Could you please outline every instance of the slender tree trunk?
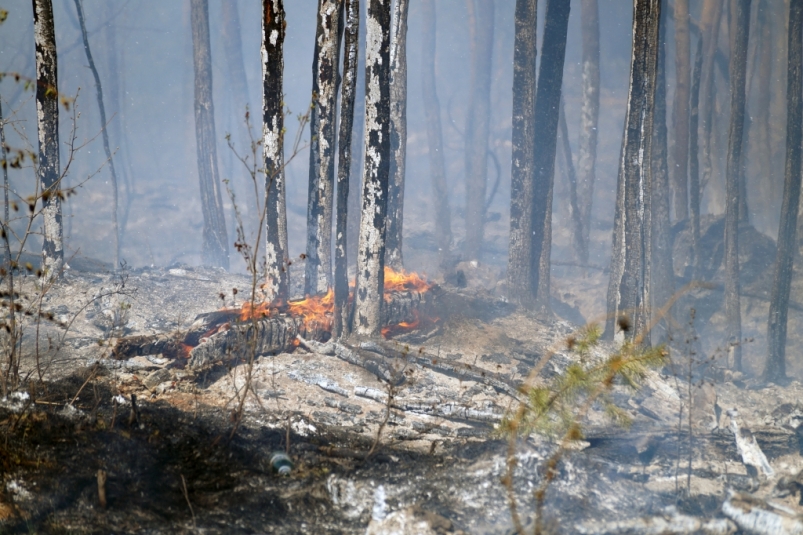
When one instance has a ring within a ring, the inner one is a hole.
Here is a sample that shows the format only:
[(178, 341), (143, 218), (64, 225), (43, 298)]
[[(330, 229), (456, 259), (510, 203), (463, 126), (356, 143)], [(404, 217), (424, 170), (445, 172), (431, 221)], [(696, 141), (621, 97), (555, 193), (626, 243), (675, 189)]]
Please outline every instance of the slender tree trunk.
[(335, 262), (335, 301), (333, 331), (333, 336), (339, 337), (349, 332), (348, 317), (348, 299), (349, 295), (348, 280), (348, 218), (352, 139), (359, 53), (359, 32), (360, 10), (359, 0), (346, 0), (343, 74), (338, 147), (339, 151), (337, 185), (336, 233)]
[[(608, 293), (608, 316), (605, 332), (606, 337), (631, 337), (636, 333), (643, 333), (649, 321), (650, 286), (649, 266), (651, 238), (650, 225), (651, 179), (650, 164), (652, 157), (651, 146), (660, 18), (660, 0), (634, 0), (633, 31), (630, 83), (622, 149), (617, 184), (617, 197), (614, 223), (613, 246)], [(630, 316), (629, 329), (616, 332), (617, 318), (624, 314)]]
[(407, 133), (407, 62), (406, 41), (409, 0), (396, 0), (393, 7), (392, 20), (392, 30), (390, 58), (391, 64), (391, 110), (390, 139), (392, 155), (390, 169), (386, 247), (386, 265), (398, 271), (403, 270), (403, 257), (402, 252), (403, 210)]
[(540, 313), (547, 314), (550, 310), (551, 229), (552, 211), (552, 196), (562, 82), (570, 5), (569, 0), (548, 0), (546, 8), (542, 53), (537, 84), (537, 93), (535, 105), (535, 120), (539, 136), (535, 139), (532, 240), (531, 290), (535, 295), (535, 305)]
[(286, 191), (284, 165), (284, 146), (283, 71), (284, 67), (283, 46), (285, 35), (285, 13), (282, 0), (262, 0), (262, 43), (261, 47), (263, 90), (263, 152), (266, 175), (265, 189), (266, 280), (264, 289), (268, 300), (279, 302), (287, 301), (289, 294), (286, 203)]
[(718, 45), (718, 39), (722, 9), (722, 5), (727, 0), (704, 0), (700, 26), (704, 45), (703, 64), (701, 78), (700, 110), (702, 134), (700, 139), (702, 146), (702, 172), (701, 191), (709, 184), (713, 173), (714, 158), (713, 154), (714, 150), (713, 129), (715, 101), (715, 79), (714, 60)]
[(232, 97), (234, 114), (240, 124), (246, 108), (250, 102), (242, 50), (241, 33), (241, 27), (237, 0), (222, 0), (222, 23), (221, 32), (228, 73), (228, 81)]
[(60, 188), (59, 140), (58, 133), (59, 102), (57, 76), (57, 55), (52, 5), (51, 0), (33, 0), (35, 50), (36, 66), (36, 96), (39, 150), (37, 173), (40, 184), (43, 206), (43, 272), (48, 279), (56, 279), (62, 276), (63, 262), (63, 233)]
[(332, 286), (332, 265), (331, 261), (335, 155), (335, 139), (339, 53), (338, 29), (342, 0), (319, 0), (313, 71), (313, 96), (315, 100), (310, 123), (311, 132), (306, 256), (305, 293), (311, 295), (324, 293)]
[(772, 152), (770, 138), (770, 104), (772, 73), (772, 31), (768, 9), (767, 0), (759, 0), (757, 23), (760, 34), (758, 69), (755, 107), (756, 113), (756, 150), (758, 157), (758, 167), (767, 178), (768, 187), (763, 187), (757, 193), (765, 198), (763, 205), (766, 209), (773, 206), (780, 194), (778, 183), (771, 160)]
[(228, 238), (222, 204), (221, 184), (218, 170), (216, 136), (212, 90), (211, 52), (209, 30), (208, 0), (191, 0), (191, 15), (195, 84), (195, 120), (197, 159), (204, 224), (203, 233), (202, 262), (206, 265), (229, 269)]
[(81, 0), (75, 0), (75, 5), (81, 30), (84, 48), (88, 63), (94, 78), (96, 89), (96, 95), (100, 116), (103, 147), (110, 169), (113, 198), (112, 215), (112, 220), (114, 235), (114, 269), (117, 270), (120, 266), (120, 230), (118, 222), (118, 183), (116, 171), (109, 144), (108, 126), (100, 78), (91, 53), (86, 27), (84, 13)]
[(578, 201), (582, 226), (580, 235), (575, 234), (575, 247), (578, 253), (580, 263), (588, 265), (592, 206), (593, 202), (598, 131), (600, 82), (599, 17), (598, 0), (581, 0), (582, 59), (582, 80), (583, 98), (581, 112), (581, 124), (578, 160)]
[(675, 135), (672, 174), (672, 189), (675, 218), (682, 221), (688, 217), (688, 173), (690, 78), (691, 74), (690, 61), (689, 8), (689, 0), (676, 0), (674, 8), (675, 36), (676, 52), (675, 56), (676, 76), (676, 83), (673, 108), (673, 127)]
[(523, 305), (530, 305), (535, 298), (530, 289), (532, 246), (534, 156), (536, 83), (537, 25), (537, 0), (517, 0), (515, 14), (515, 29), (512, 128), (512, 152), (509, 256), (507, 276), (508, 300)]
[(571, 144), (569, 140), (568, 128), (565, 113), (565, 99), (561, 99), (559, 114), (560, 112), (559, 122), (561, 145), (564, 158), (567, 177), (569, 181), (569, 190), (570, 212), (572, 231), (575, 238), (573, 241), (578, 261), (585, 266), (588, 263), (583, 261), (583, 250), (581, 246), (583, 238), (583, 222), (578, 200), (578, 188), (576, 172), (572, 156)]
[(692, 78), (689, 127), (689, 209), (692, 240), (692, 274), (696, 277), (700, 259), (700, 219), (701, 205), (700, 198), (701, 194), (699, 162), (699, 101), (701, 86), (701, 77), (703, 62), (703, 41), (701, 36), (698, 41)]
[(800, 98), (803, 87), (803, 0), (791, 0), (789, 10), (788, 50), (787, 109), (787, 141), (784, 188), (778, 238), (778, 245), (771, 296), (767, 333), (768, 343), (768, 355), (763, 374), (763, 378), (767, 381), (779, 382), (786, 379), (785, 356), (789, 299), (791, 284), (801, 186), (801, 151), (803, 115), (803, 103)]
[(439, 262), (442, 272), (451, 269), (451, 247), (452, 239), (451, 220), (443, 145), (440, 104), (437, 95), (435, 69), (436, 39), (436, 20), (434, 0), (422, 0), (421, 5), (422, 35), (421, 47), (422, 53), (421, 63), (422, 97), (426, 119), (429, 161), (434, 198), (433, 205), (435, 216), (435, 237), (439, 252)]
[(389, 173), (390, 145), (390, 14), (391, 0), (369, 0), (367, 16), (365, 112), (365, 165), (363, 181), (362, 206), (357, 264), (357, 276), (354, 303), (355, 309), (353, 331), (361, 336), (378, 336), (381, 328), (380, 314), (383, 300), (385, 228)]
[(465, 254), (467, 260), (480, 260), (485, 221), (485, 204), (486, 196), (488, 143), (490, 127), (490, 94), (492, 75), (492, 64), (494, 17), (494, 0), (473, 0), (476, 9), (471, 74), (470, 97), (465, 133), (466, 137), (465, 157), (466, 189), (466, 208), (465, 212), (466, 230)]
[(735, 369), (742, 371), (741, 328), (738, 234), (739, 218), (739, 179), (742, 163), (742, 140), (745, 116), (745, 89), (747, 49), (749, 30), (750, 0), (732, 0), (735, 34), (730, 58), (731, 104), (731, 119), (729, 131), (726, 183), (725, 254), (725, 313), (727, 318), (729, 343), (732, 344)]

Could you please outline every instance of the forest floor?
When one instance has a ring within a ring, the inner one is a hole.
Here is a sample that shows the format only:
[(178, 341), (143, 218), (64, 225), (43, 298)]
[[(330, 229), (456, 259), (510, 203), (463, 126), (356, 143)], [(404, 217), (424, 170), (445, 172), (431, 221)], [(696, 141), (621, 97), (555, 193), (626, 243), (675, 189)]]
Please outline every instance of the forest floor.
[[(47, 292), (41, 306), (56, 320), (29, 324), (22, 341), (22, 387), (0, 401), (0, 533), (512, 533), (511, 496), (525, 525), (534, 511), (533, 491), (543, 481), (547, 459), (560, 447), (556, 441), (535, 435), (521, 437), (514, 448), (515, 470), (509, 491), (501, 482), (511, 459), (507, 440), (497, 433), (493, 422), (400, 409), (386, 400), (423, 400), (434, 406), (476, 407), (500, 416), (517, 405), (485, 383), (450, 377), (417, 366), (402, 387), (390, 389), (364, 368), (302, 348), (272, 356), (196, 371), (158, 355), (110, 360), (113, 337), (186, 331), (196, 315), (241, 303), (251, 281), (244, 276), (182, 265), (112, 274), (107, 267), (75, 259), (64, 281)], [(737, 526), (722, 512), (730, 491), (747, 492), (764, 508), (794, 518), (803, 511), (794, 493), (783, 492), (803, 468), (797, 429), (803, 420), (803, 386), (795, 379), (784, 385), (765, 385), (753, 378), (760, 362), (748, 351), (746, 374), (730, 371), (717, 349), (718, 315), (714, 290), (689, 298), (704, 323), (672, 340), (671, 365), (649, 373), (639, 390), (614, 385), (611, 399), (633, 419), (630, 429), (613, 426), (602, 407), (594, 406), (585, 420), (584, 438), (564, 454), (546, 496), (545, 525), (553, 533), (640, 533), (657, 523), (688, 520), (694, 532)], [(521, 383), (544, 357), (555, 353), (541, 374), (545, 381), (563, 372), (574, 357), (564, 341), (587, 320), (599, 317), (608, 277), (604, 271), (556, 265), (553, 302), (557, 316), (547, 321), (502, 305), (501, 266), (461, 264), (466, 287), (446, 289), (490, 303), (486, 312), (468, 311), (445, 318), (433, 329), (399, 336), (398, 343), (513, 384)], [(754, 247), (743, 248), (747, 292), (759, 296), (745, 306), (745, 331), (759, 324), (766, 273), (753, 265), (769, 254), (758, 236)], [(775, 472), (755, 478), (737, 448), (729, 417), (718, 410), (739, 409), (734, 426), (751, 431)], [(409, 240), (408, 265), (427, 265), (429, 236)], [(295, 465), (288, 476), (275, 475), (270, 456), (286, 450)], [(105, 471), (105, 508), (99, 501), (98, 470)], [(616, 348), (604, 343), (594, 353), (602, 359)], [(237, 412), (246, 383), (250, 386), (240, 419)], [(34, 287), (33, 276), (20, 281), (23, 289)], [(693, 406), (693, 422), (678, 419)], [(293, 281), (300, 282), (302, 266), (294, 266)], [(132, 395), (136, 395), (137, 417), (132, 419)], [(693, 376), (685, 373), (692, 355)]]

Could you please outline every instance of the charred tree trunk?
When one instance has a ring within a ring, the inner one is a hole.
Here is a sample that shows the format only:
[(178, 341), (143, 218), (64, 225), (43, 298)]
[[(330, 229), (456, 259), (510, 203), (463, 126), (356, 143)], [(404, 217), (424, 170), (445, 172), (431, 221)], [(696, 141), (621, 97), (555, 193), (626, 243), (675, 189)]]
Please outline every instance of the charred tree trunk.
[(435, 214), (435, 237), (439, 252), (439, 263), (442, 271), (451, 270), (451, 247), (452, 239), (451, 220), (443, 145), (440, 104), (437, 95), (435, 69), (436, 37), (436, 20), (434, 0), (422, 0), (421, 6), (423, 23), (421, 47), (422, 51), (422, 97), (426, 118), (429, 160), (434, 199), (433, 207)]
[(700, 26), (704, 46), (703, 53), (703, 64), (701, 73), (700, 108), (701, 123), (702, 169), (701, 192), (710, 182), (713, 172), (713, 129), (715, 101), (715, 78), (714, 61), (718, 45), (718, 39), (722, 7), (725, 0), (704, 0)]
[(691, 72), (690, 63), (689, 0), (676, 0), (674, 8), (675, 36), (676, 50), (675, 54), (676, 80), (673, 109), (673, 126), (675, 137), (675, 142), (673, 154), (672, 181), (672, 191), (675, 219), (681, 221), (688, 218), (688, 177), (690, 80)]
[(305, 294), (313, 295), (327, 292), (332, 282), (332, 264), (331, 260), (335, 154), (335, 136), (339, 55), (338, 29), (342, 0), (319, 0), (313, 70), (313, 107), (310, 124), (311, 131), (308, 205), (305, 286)]
[(407, 60), (406, 41), (409, 0), (396, 0), (393, 9), (392, 20), (392, 32), (390, 57), (391, 67), (391, 85), (390, 136), (391, 152), (388, 205), (387, 212), (386, 265), (398, 271), (403, 270), (403, 257), (402, 252), (403, 210), (406, 158), (407, 128)]
[(583, 98), (581, 112), (581, 124), (578, 159), (578, 190), (579, 218), (582, 224), (580, 235), (575, 232), (574, 242), (579, 262), (586, 265), (589, 259), (590, 228), (595, 178), (595, 169), (598, 134), (600, 78), (599, 27), (599, 15), (598, 0), (581, 0), (582, 54), (582, 80)]
[(466, 195), (466, 207), (465, 211), (466, 231), (465, 254), (467, 260), (480, 260), (485, 221), (488, 143), (490, 126), (490, 98), (494, 20), (494, 0), (474, 0), (476, 11), (474, 34), (475, 38), (472, 44), (472, 54), (470, 99), (465, 131), (466, 138), (465, 155)]
[(43, 258), (42, 271), (48, 279), (61, 278), (64, 261), (63, 254), (63, 234), (61, 200), (59, 193), (60, 187), (59, 138), (58, 134), (59, 100), (57, 78), (57, 54), (52, 4), (51, 0), (33, 0), (36, 71), (36, 97), (39, 150), (37, 173), (41, 189), (43, 224), (44, 233), (42, 251)]
[[(358, 63), (355, 95), (354, 116), (354, 124), (352, 140), (352, 159), (350, 183), (350, 192), (348, 214), (348, 246), (350, 250), (346, 253), (351, 265), (356, 265), (359, 236), (359, 228), (361, 212), (361, 197), (364, 162), (365, 99), (365, 69)], [(365, 17), (367, 10), (363, 0), (360, 7), (359, 35), (365, 36), (366, 32)], [(358, 58), (365, 58), (365, 37), (359, 39)]]
[(289, 296), (289, 285), (286, 205), (286, 191), (284, 167), (284, 141), (283, 76), (284, 63), (283, 54), (283, 46), (285, 35), (285, 14), (282, 0), (263, 0), (262, 35), (263, 115), (263, 146), (266, 175), (265, 191), (266, 197), (265, 213), (266, 251), (266, 282), (265, 289), (268, 299), (272, 301), (286, 301)]
[[(651, 196), (650, 171), (654, 100), (661, 0), (634, 0), (632, 60), (627, 110), (617, 185), (617, 194), (613, 238), (613, 245), (607, 301), (608, 309), (605, 337), (631, 336), (643, 332), (649, 320), (650, 287), (649, 266), (651, 238), (650, 234), (650, 206)], [(621, 315), (631, 315), (629, 321), (616, 321)], [(620, 330), (616, 332), (617, 322)]]
[(113, 197), (112, 220), (114, 235), (114, 269), (117, 270), (120, 266), (120, 230), (118, 222), (118, 183), (116, 171), (109, 144), (108, 126), (100, 78), (92, 56), (88, 39), (83, 8), (81, 0), (74, 0), (82, 36), (84, 48), (88, 63), (94, 78), (96, 89), (96, 94), (100, 117), (103, 146), (106, 158), (109, 164)]
[(535, 139), (534, 161), (533, 214), (531, 245), (532, 255), (530, 272), (531, 291), (535, 296), (535, 305), (540, 313), (547, 314), (550, 310), (551, 228), (553, 183), (562, 82), (570, 5), (569, 0), (548, 0), (546, 8), (542, 54), (539, 69), (535, 107), (535, 119), (540, 139)]
[(209, 28), (208, 0), (191, 0), (191, 17), (195, 86), (195, 123), (197, 159), (204, 224), (203, 233), (202, 262), (207, 265), (229, 269), (228, 238), (223, 210), (221, 188), (217, 157), (212, 85), (211, 52)]
[(739, 218), (739, 186), (742, 163), (742, 140), (745, 117), (745, 88), (747, 49), (749, 30), (750, 6), (751, 0), (733, 0), (732, 6), (735, 26), (734, 46), (730, 56), (731, 106), (731, 116), (726, 177), (725, 257), (725, 311), (728, 327), (728, 337), (733, 349), (734, 365), (737, 370), (742, 370), (741, 331), (738, 236)]
[(229, 77), (228, 82), (231, 91), (235, 117), (241, 120), (250, 102), (242, 50), (241, 29), (237, 0), (222, 0), (222, 30), (221, 34)]
[(755, 135), (758, 166), (768, 178), (768, 188), (762, 188), (761, 194), (765, 195), (764, 207), (772, 207), (780, 195), (777, 176), (771, 161), (772, 152), (770, 138), (770, 104), (773, 55), (772, 44), (772, 29), (768, 12), (769, 8), (766, 0), (760, 0), (758, 8), (758, 15), (757, 19), (760, 33), (758, 69), (756, 97), (756, 125)]
[(772, 289), (767, 333), (768, 343), (768, 355), (763, 374), (764, 380), (778, 382), (786, 378), (785, 354), (787, 329), (787, 319), (794, 253), (797, 241), (796, 236), (798, 213), (801, 188), (801, 150), (803, 115), (803, 103), (800, 98), (803, 87), (803, 0), (791, 0), (789, 10), (788, 47), (787, 108), (787, 142), (785, 172), (785, 179), (778, 238), (778, 245)]
[(699, 162), (699, 101), (701, 85), (701, 77), (703, 61), (703, 40), (701, 36), (698, 41), (692, 78), (689, 125), (689, 216), (691, 228), (692, 244), (692, 275), (696, 276), (700, 258), (700, 217), (701, 205), (700, 198), (701, 194)]
[(354, 300), (354, 332), (361, 336), (378, 336), (380, 332), (384, 282), (385, 221), (386, 217), (389, 171), (390, 145), (390, 14), (391, 0), (369, 0), (367, 15), (365, 113), (365, 165), (364, 169), (356, 286)]
[(337, 183), (335, 270), (334, 282), (335, 300), (333, 328), (333, 336), (337, 338), (349, 332), (348, 317), (348, 299), (349, 295), (348, 280), (348, 223), (350, 174), (352, 162), (351, 150), (358, 65), (360, 5), (359, 0), (346, 0), (343, 75), (343, 82), (341, 92), (341, 104), (338, 148), (339, 152)]
[(508, 299), (512, 302), (528, 306), (535, 297), (530, 291), (530, 276), (532, 252), (531, 246), (533, 203), (534, 154), (536, 85), (537, 25), (537, 0), (517, 0), (515, 14), (515, 36), (512, 127), (512, 156), (509, 255), (507, 278)]
[[(559, 126), (560, 130), (561, 146), (564, 158), (566, 174), (569, 181), (569, 194), (571, 223), (573, 236), (578, 237), (582, 240), (583, 232), (583, 222), (578, 200), (578, 188), (576, 172), (574, 165), (565, 114), (565, 103), (563, 98), (560, 103), (560, 109)], [(579, 263), (587, 266), (587, 262), (583, 262), (583, 256), (582, 251), (578, 246), (581, 242), (575, 239), (574, 244)]]

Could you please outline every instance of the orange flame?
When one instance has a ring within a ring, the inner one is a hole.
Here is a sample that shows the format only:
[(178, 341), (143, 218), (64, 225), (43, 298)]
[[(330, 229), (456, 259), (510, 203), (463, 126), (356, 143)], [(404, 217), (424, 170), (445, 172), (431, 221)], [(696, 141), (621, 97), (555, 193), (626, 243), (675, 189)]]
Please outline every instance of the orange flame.
[(387, 266), (384, 269), (384, 290), (386, 299), (389, 292), (411, 291), (410, 290), (421, 292), (427, 291), (432, 286), (415, 272), (408, 273), (403, 270), (398, 272)]

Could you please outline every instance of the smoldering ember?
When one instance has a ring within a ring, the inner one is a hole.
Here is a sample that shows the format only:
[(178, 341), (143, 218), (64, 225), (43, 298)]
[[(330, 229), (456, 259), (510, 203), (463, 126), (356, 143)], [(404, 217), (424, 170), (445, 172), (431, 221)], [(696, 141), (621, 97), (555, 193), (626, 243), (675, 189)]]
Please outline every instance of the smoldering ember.
[(803, 0), (261, 0), (64, 0), (0, 0), (0, 160), (3, 184), (0, 226), (0, 533), (653, 534), (803, 534), (803, 231), (799, 231), (803, 136)]

